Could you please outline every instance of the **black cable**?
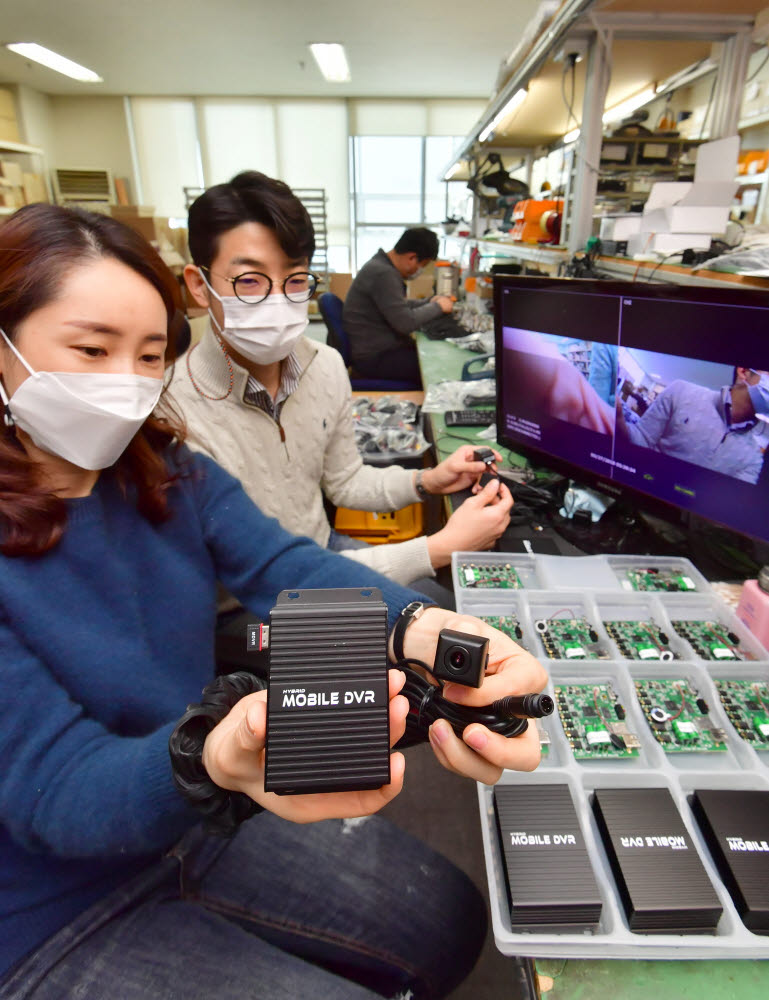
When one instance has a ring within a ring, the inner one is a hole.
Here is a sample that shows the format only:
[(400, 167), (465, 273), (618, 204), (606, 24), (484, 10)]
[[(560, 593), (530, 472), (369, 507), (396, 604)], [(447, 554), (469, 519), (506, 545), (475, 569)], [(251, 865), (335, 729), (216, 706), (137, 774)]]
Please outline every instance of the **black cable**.
[(676, 256), (680, 256), (684, 251), (679, 250), (663, 256), (654, 266), (647, 277), (647, 282), (651, 282), (652, 277), (659, 268), (661, 266), (666, 262)]
[[(460, 738), (466, 727), (474, 723), (480, 723), (492, 731), (507, 737), (520, 736), (528, 727), (528, 720), (511, 715), (506, 699), (501, 699), (488, 706), (477, 708), (460, 705), (443, 698), (441, 686), (433, 684), (408, 664), (414, 664), (431, 673), (431, 669), (425, 662), (411, 658), (405, 658), (396, 662), (395, 666), (406, 674), (406, 682), (400, 693), (408, 698), (410, 709), (406, 721), (405, 734), (397, 744), (396, 750), (429, 741), (429, 727), (440, 718), (446, 719)], [(543, 698), (548, 696), (532, 696)]]
[[(445, 438), (451, 438), (455, 440), (461, 441), (465, 444), (477, 447), (482, 446), (484, 442), (477, 439), (477, 437), (466, 437), (446, 431), (447, 432), (440, 432), (436, 437), (435, 443), (436, 445)], [(473, 434), (473, 428), (468, 428), (469, 433)]]
[(764, 67), (769, 59), (769, 48), (767, 48), (765, 52), (763, 61), (760, 64), (754, 71), (745, 81), (746, 84), (752, 81)]

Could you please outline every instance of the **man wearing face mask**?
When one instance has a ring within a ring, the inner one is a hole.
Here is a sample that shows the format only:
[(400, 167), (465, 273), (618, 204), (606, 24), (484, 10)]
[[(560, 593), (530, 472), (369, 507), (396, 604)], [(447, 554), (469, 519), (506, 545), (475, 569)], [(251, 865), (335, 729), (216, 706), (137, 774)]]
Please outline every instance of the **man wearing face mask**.
[(759, 417), (769, 417), (769, 372), (745, 367), (734, 367), (731, 385), (714, 390), (683, 380), (675, 380), (662, 391), (641, 418), (635, 424), (627, 424), (618, 399), (617, 416), (617, 432), (633, 444), (654, 449), (668, 456), (693, 463), (753, 484), (757, 482), (764, 460), (762, 448), (765, 439), (760, 434)]
[(452, 551), (488, 549), (507, 526), (512, 499), (506, 486), (492, 483), (466, 500), (438, 533), (395, 544), (368, 546), (336, 534), (329, 525), (323, 502), (325, 496), (336, 506), (362, 510), (396, 510), (424, 498), (427, 493), (443, 494), (471, 488), (486, 466), (473, 460), (473, 447), (462, 448), (434, 468), (415, 471), (397, 467), (377, 468), (363, 464), (354, 441), (349, 379), (339, 351), (304, 337), (308, 305), (317, 280), (307, 269), (315, 246), (312, 224), (305, 208), (286, 185), (256, 172), (246, 172), (203, 193), (189, 209), (189, 244), (193, 263), (184, 270), (189, 292), (198, 304), (208, 309), (210, 324), (200, 341), (177, 363), (169, 395), (186, 418), (191, 446), (208, 454), (241, 481), (252, 500), (294, 534), (303, 535), (371, 567), (398, 582), (414, 582), (443, 606), (451, 606), (451, 593), (425, 578), (450, 562)]
[(344, 302), (343, 323), (350, 341), (353, 369), (362, 375), (373, 377), (411, 380), (417, 388), (421, 383), (417, 354), (411, 334), (442, 314), (452, 312), (453, 304), (449, 296), (435, 296), (428, 302), (406, 299), (405, 280), (418, 276), (426, 265), (437, 258), (439, 245), (437, 235), (426, 227), (406, 229), (393, 248), (386, 252), (381, 249), (362, 267), (353, 281)]

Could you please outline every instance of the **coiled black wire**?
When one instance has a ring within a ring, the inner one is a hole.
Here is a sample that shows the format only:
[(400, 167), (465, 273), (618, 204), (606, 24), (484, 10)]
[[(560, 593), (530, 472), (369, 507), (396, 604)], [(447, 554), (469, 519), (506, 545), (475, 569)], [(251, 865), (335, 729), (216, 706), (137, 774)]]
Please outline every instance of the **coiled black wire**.
[(431, 673), (430, 667), (424, 661), (406, 657), (394, 664), (406, 674), (406, 681), (400, 693), (408, 699), (410, 707), (404, 735), (396, 745), (397, 750), (429, 741), (429, 727), (439, 718), (446, 719), (460, 738), (466, 726), (478, 722), (492, 731), (511, 738), (520, 735), (528, 728), (528, 719), (513, 717), (504, 711), (503, 699), (488, 706), (477, 708), (459, 705), (444, 698), (441, 694), (442, 686), (431, 683), (409, 665), (414, 664)]

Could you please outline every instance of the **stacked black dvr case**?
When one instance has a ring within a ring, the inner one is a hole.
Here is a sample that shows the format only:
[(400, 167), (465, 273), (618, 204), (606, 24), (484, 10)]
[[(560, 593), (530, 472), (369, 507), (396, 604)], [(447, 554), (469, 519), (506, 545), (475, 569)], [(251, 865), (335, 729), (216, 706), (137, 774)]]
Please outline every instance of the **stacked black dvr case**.
[(593, 809), (631, 931), (649, 933), (713, 933), (722, 913), (722, 907), (669, 791), (665, 788), (603, 788), (593, 793)]
[(576, 931), (595, 928), (601, 916), (602, 901), (585, 845), (585, 841), (569, 790), (567, 785), (548, 785), (504, 786), (495, 789), (494, 800), (498, 830), (504, 854), (511, 921), (513, 927)]
[(706, 789), (694, 791), (690, 801), (693, 810), (720, 875), (746, 927), (756, 934), (769, 935), (769, 791), (743, 791)]

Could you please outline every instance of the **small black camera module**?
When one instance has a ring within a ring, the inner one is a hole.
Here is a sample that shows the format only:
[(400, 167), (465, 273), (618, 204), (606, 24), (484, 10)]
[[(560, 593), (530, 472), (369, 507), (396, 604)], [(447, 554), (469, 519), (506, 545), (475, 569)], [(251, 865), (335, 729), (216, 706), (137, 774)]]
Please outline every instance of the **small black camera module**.
[(466, 686), (481, 687), (488, 661), (488, 638), (443, 628), (439, 634), (438, 644), (432, 672), (437, 679), (462, 684)]

